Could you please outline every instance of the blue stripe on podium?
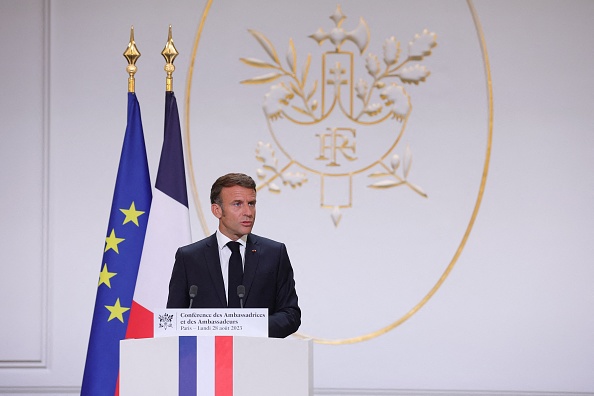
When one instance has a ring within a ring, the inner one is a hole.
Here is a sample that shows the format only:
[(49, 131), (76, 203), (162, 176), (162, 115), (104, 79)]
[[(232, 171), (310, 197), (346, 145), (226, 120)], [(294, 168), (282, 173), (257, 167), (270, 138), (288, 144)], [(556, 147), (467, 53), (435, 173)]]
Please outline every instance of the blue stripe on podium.
[(179, 396), (197, 396), (197, 340), (196, 336), (179, 336)]

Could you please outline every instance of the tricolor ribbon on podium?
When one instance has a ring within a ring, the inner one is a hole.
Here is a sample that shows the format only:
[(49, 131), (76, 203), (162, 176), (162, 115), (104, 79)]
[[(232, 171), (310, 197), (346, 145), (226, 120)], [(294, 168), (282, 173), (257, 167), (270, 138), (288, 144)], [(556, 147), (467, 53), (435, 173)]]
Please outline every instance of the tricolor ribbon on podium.
[[(187, 396), (204, 395), (233, 396), (233, 337), (226, 336), (210, 337), (198, 337), (187, 336), (179, 338), (179, 396)], [(198, 360), (198, 350), (203, 359)]]
[[(123, 374), (120, 384), (121, 396), (140, 394), (173, 394), (181, 396), (233, 396), (234, 362), (234, 337), (228, 336), (182, 336), (177, 337), (123, 341), (122, 354), (130, 358), (123, 360), (121, 370)], [(148, 380), (147, 377), (152, 378), (154, 373), (158, 381)], [(142, 389), (144, 383), (148, 389)]]

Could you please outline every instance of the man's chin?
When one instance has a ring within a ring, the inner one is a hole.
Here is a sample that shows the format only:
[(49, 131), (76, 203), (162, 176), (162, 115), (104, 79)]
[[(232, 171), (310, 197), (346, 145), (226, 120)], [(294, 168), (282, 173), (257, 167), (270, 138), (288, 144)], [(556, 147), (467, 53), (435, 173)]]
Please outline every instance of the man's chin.
[(251, 232), (253, 228), (253, 226), (248, 226), (250, 227), (243, 227), (244, 233), (244, 234), (248, 234), (251, 233)]
[(253, 225), (249, 226), (243, 226), (242, 225), (241, 230), (243, 234), (243, 235), (247, 235), (247, 234), (251, 233), (252, 229), (253, 229)]

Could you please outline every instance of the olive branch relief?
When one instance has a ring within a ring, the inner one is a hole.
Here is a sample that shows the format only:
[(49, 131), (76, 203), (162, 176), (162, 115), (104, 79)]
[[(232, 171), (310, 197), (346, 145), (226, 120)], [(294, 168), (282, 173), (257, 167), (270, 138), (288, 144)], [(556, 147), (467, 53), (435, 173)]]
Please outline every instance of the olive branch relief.
[[(342, 25), (346, 17), (338, 5), (331, 18), (336, 26), (328, 32), (321, 28), (309, 36), (321, 46), (327, 41), (334, 46), (332, 50), (324, 53), (324, 57), (334, 54), (349, 54), (350, 61), (335, 60), (335, 64), (328, 64), (322, 72), (323, 80), (309, 79), (313, 54), (308, 53), (301, 64), (298, 60), (297, 52), (293, 39), (289, 39), (286, 53), (283, 59), (272, 42), (262, 33), (252, 29), (247, 30), (267, 55), (264, 60), (251, 57), (239, 58), (243, 64), (264, 71), (260, 75), (241, 81), (241, 84), (270, 84), (267, 92), (264, 96), (262, 108), (269, 123), (283, 119), (302, 126), (313, 125), (322, 122), (335, 110), (339, 110), (345, 118), (359, 125), (374, 125), (392, 119), (400, 123), (402, 127), (392, 149), (396, 147), (412, 110), (411, 98), (405, 87), (424, 83), (431, 74), (430, 70), (422, 63), (437, 45), (436, 34), (426, 29), (416, 35), (404, 45), (393, 36), (383, 40), (381, 56), (370, 52), (366, 53), (370, 37), (369, 29), (364, 19), (360, 18), (358, 27), (348, 32)], [(271, 143), (266, 143), (259, 141), (255, 150), (257, 160), (262, 164), (257, 170), (257, 176), (272, 193), (280, 193), (282, 184), (295, 189), (308, 181), (306, 172), (288, 172), (292, 165), (302, 166), (294, 159), (290, 158), (287, 164), (281, 166)], [(409, 181), (412, 164), (412, 151), (407, 144), (402, 158), (393, 152), (388, 164), (385, 155), (373, 165), (380, 169), (366, 175), (375, 180), (368, 188), (382, 190), (402, 186), (406, 186), (419, 195), (426, 198), (427, 194), (417, 185)], [(368, 77), (355, 79), (348, 69), (353, 70), (353, 53), (341, 49), (348, 42), (357, 46)], [(319, 81), (332, 88), (330, 105), (325, 104), (326, 94)], [(332, 214), (333, 221), (337, 224), (341, 215), (339, 207), (334, 207)], [(341, 102), (349, 97), (353, 99), (354, 106)], [(348, 89), (352, 95), (341, 95), (341, 89)]]
[(253, 58), (240, 58), (240, 61), (247, 65), (258, 68), (269, 69), (274, 71), (253, 78), (241, 81), (242, 84), (264, 84), (272, 82), (282, 77), (287, 77), (288, 81), (272, 85), (264, 100), (264, 109), (266, 116), (272, 120), (285, 117), (293, 121), (298, 122), (283, 111), (283, 106), (288, 106), (296, 96), (302, 102), (298, 105), (292, 104), (291, 108), (315, 122), (320, 119), (313, 113), (318, 107), (318, 101), (313, 98), (316, 92), (318, 83), (316, 79), (308, 91), (306, 89), (308, 75), (311, 62), (311, 54), (308, 54), (300, 76), (298, 76), (297, 63), (297, 53), (292, 39), (289, 40), (289, 45), (286, 57), (288, 68), (283, 67), (274, 45), (263, 34), (253, 30), (248, 31), (255, 38), (268, 55), (272, 63)]

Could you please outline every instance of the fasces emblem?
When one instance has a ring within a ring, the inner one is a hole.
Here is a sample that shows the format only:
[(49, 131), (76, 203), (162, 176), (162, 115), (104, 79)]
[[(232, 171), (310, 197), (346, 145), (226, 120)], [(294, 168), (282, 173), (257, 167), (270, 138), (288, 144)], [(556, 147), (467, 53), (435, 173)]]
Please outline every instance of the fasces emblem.
[(412, 148), (402, 142), (407, 123), (412, 111), (412, 99), (406, 89), (407, 85), (424, 83), (431, 73), (423, 63), (437, 44), (436, 34), (426, 30), (416, 34), (404, 45), (395, 36), (384, 38), (381, 55), (367, 51), (371, 38), (370, 30), (365, 20), (361, 17), (357, 26), (350, 30), (345, 26), (346, 16), (339, 5), (330, 18), (335, 26), (326, 29), (322, 27), (308, 37), (320, 45), (320, 73), (313, 70), (311, 52), (303, 59), (298, 59), (295, 43), (290, 38), (285, 56), (281, 58), (275, 46), (264, 34), (254, 30), (248, 30), (265, 52), (266, 57), (262, 59), (253, 57), (240, 58), (244, 64), (264, 71), (263, 73), (241, 82), (245, 84), (268, 84), (268, 91), (264, 96), (262, 107), (271, 136), (272, 142), (257, 142), (256, 157), (261, 164), (257, 171), (259, 186), (275, 193), (281, 192), (282, 186), (301, 187), (313, 176), (320, 178), (320, 207), (329, 210), (334, 225), (338, 226), (344, 209), (353, 207), (353, 178), (361, 175), (369, 178), (368, 188), (385, 189), (406, 186), (421, 197), (428, 197), (422, 188), (411, 181)]

